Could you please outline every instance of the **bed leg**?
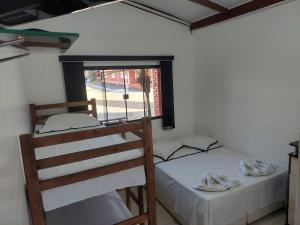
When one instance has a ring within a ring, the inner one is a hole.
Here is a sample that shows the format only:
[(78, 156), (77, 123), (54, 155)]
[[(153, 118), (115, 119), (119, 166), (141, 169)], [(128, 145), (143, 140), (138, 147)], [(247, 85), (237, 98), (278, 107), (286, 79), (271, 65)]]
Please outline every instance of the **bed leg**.
[(41, 192), (38, 178), (36, 162), (34, 150), (32, 140), (32, 135), (20, 135), (20, 142), (23, 161), (25, 175), (26, 181), (26, 185), (31, 214), (32, 222), (33, 225), (46, 225), (45, 217), (43, 208)]
[(130, 199), (131, 201), (130, 194), (130, 188), (126, 188), (125, 190), (126, 196), (126, 203), (127, 207), (131, 212), (131, 203)]
[(148, 225), (157, 225), (156, 214), (156, 203), (155, 194), (154, 173), (153, 156), (153, 152), (152, 133), (151, 120), (148, 116), (147, 118), (143, 118), (143, 124), (144, 140), (145, 148), (144, 146), (145, 161), (146, 183), (147, 206), (148, 218)]
[[(144, 214), (144, 201), (143, 190), (143, 186), (138, 186), (137, 188), (138, 194), (139, 210), (139, 215), (140, 215)], [(139, 224), (142, 225), (144, 225), (144, 223)]]

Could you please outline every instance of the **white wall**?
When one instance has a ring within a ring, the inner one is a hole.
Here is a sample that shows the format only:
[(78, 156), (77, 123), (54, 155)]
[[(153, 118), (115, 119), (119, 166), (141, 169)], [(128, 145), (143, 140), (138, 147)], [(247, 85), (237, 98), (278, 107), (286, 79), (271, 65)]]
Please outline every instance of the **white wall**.
[(263, 159), (272, 160), (287, 165), (287, 153), (293, 149), (288, 146), (288, 142), (299, 139), (300, 129), (300, 31), (299, 27), (300, 15), (300, 1), (295, 1), (268, 10), (194, 32), (195, 44), (195, 92), (196, 106), (195, 110), (196, 122), (196, 132), (205, 133), (220, 138), (226, 146), (245, 152)]
[[(194, 37), (189, 33), (188, 28), (121, 4), (116, 4), (87, 11), (25, 25), (26, 28), (39, 28), (54, 31), (79, 32), (81, 37), (66, 54), (131, 55), (175, 55), (174, 70), (174, 78), (176, 129), (172, 131), (161, 131), (159, 120), (154, 122), (154, 136), (168, 136), (173, 137), (192, 132), (195, 125), (196, 132), (207, 134), (221, 139), (226, 146), (245, 152), (263, 159), (272, 160), (283, 164), (287, 164), (288, 142), (298, 138), (300, 133), (300, 91), (299, 87), (300, 77), (300, 31), (299, 27), (300, 15), (300, 1), (291, 3), (256, 14), (194, 32)], [(27, 107), (28, 102), (40, 104), (65, 101), (63, 78), (58, 58), (59, 51), (38, 49), (22, 60), (22, 69), (17, 60), (0, 64), (0, 73), (2, 77), (0, 85), (0, 113), (1, 117), (0, 140), (0, 225), (28, 225), (27, 211), (23, 187), (23, 182), (17, 145), (17, 136), (29, 130)]]
[[(168, 136), (175, 137), (182, 134), (193, 132), (194, 104), (194, 97), (193, 78), (194, 74), (193, 61), (193, 38), (189, 30), (189, 28), (139, 10), (119, 3), (110, 5), (89, 10), (82, 12), (25, 25), (26, 28), (39, 28), (53, 31), (72, 32), (76, 32), (80, 33), (80, 37), (66, 54), (84, 54), (107, 55), (175, 55), (174, 68), (175, 113), (176, 121), (176, 129), (171, 131), (161, 131), (161, 121), (157, 120), (153, 122), (155, 136)], [(58, 59), (59, 51), (53, 51), (49, 52), (41, 51), (23, 59), (23, 66), (26, 79), (26, 87), (29, 101), (33, 103), (48, 103), (65, 101), (65, 95), (63, 77)]]
[[(0, 114), (1, 118), (0, 127), (0, 225), (25, 225), (29, 224), (28, 219), (23, 178), (19, 154), (17, 138), (19, 134), (28, 132), (29, 127), (28, 120), (29, 122), (28, 114), (27, 101), (25, 97), (25, 93), (22, 72), (19, 65), (18, 60), (0, 63), (0, 74), (1, 78), (0, 87)], [(0, 55), (2, 56), (3, 52), (0, 48)]]

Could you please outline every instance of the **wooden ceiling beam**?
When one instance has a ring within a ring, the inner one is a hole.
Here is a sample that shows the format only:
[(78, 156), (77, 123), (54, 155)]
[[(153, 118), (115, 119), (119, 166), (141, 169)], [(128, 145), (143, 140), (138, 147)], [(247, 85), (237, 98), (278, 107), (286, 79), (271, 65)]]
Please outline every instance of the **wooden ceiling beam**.
[(256, 11), (275, 4), (286, 1), (288, 0), (253, 0), (249, 2), (231, 9), (226, 13), (220, 13), (209, 17), (204, 19), (202, 19), (191, 24), (191, 30), (199, 29), (207, 26), (211, 25), (231, 19), (248, 13)]
[(201, 5), (211, 9), (215, 11), (217, 11), (223, 13), (227, 13), (229, 10), (225, 7), (224, 7), (221, 5), (216, 3), (209, 0), (189, 0), (193, 2)]

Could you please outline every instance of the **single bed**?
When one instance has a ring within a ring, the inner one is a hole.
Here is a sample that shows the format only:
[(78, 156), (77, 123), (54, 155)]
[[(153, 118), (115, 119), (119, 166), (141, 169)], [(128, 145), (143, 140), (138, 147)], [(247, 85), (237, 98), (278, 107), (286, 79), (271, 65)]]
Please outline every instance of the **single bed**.
[[(34, 133), (21, 135), (20, 140), (21, 150), (26, 181), (26, 190), (31, 211), (33, 225), (47, 225), (47, 212), (58, 212), (62, 209), (72, 205), (76, 207), (88, 199), (97, 198), (113, 191), (126, 188), (127, 206), (129, 206), (128, 196), (133, 195), (127, 188), (138, 186), (139, 192), (138, 197), (132, 196), (139, 206), (139, 215), (117, 224), (124, 224), (128, 225), (141, 224), (147, 221), (151, 225), (156, 225), (156, 219), (152, 143), (151, 119), (145, 118), (136, 122), (105, 127), (100, 126), (98, 120), (93, 118), (97, 125), (85, 127), (85, 123), (81, 124), (80, 128), (65, 130), (45, 131), (48, 125), (53, 126), (53, 118), (60, 118), (59, 122), (63, 123), (64, 119), (69, 120), (69, 113), (53, 115), (39, 114), (37, 111), (61, 108), (84, 109), (83, 113), (97, 116), (95, 99), (88, 101), (42, 105), (30, 105), (32, 125)], [(142, 195), (140, 193), (144, 184), (146, 188), (147, 202), (147, 212), (144, 212)], [(127, 132), (131, 132), (138, 136), (137, 140), (127, 142), (122, 137)], [(71, 115), (73, 119), (79, 117), (90, 121), (92, 117), (77, 112)], [(47, 118), (46, 124), (37, 133), (35, 127)], [(60, 126), (61, 124), (54, 120), (54, 124)], [(120, 206), (120, 211), (124, 210)], [(92, 107), (89, 111), (88, 106)]]
[[(239, 161), (251, 158), (250, 156), (224, 147), (220, 147), (209, 151), (200, 153), (198, 149), (184, 148), (174, 154), (168, 161), (164, 162), (159, 159), (155, 159), (156, 164), (155, 169), (156, 193), (157, 198), (183, 225), (245, 225), (255, 221), (283, 206), (286, 196), (287, 172), (285, 169), (278, 167), (273, 175), (261, 177), (246, 177), (239, 171)], [(240, 181), (241, 186), (225, 192), (208, 192), (196, 190), (194, 188), (200, 180), (203, 172), (211, 172), (224, 175), (231, 179), (236, 179)]]

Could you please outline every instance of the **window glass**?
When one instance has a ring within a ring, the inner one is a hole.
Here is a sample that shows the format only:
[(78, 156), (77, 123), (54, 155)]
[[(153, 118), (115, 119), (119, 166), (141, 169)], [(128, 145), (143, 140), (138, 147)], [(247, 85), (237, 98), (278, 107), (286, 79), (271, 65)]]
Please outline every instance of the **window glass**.
[(105, 110), (106, 104), (105, 91), (104, 76), (103, 71), (99, 70), (85, 70), (86, 89), (87, 93), (87, 98), (90, 99), (95, 98), (96, 100), (97, 107), (98, 117), (99, 120), (103, 121), (107, 119), (106, 114), (106, 108)]
[(120, 69), (90, 70), (85, 70), (86, 85), (87, 95), (88, 99), (95, 98), (97, 103), (98, 118), (102, 121), (113, 121), (122, 119), (131, 120), (136, 120), (146, 116), (154, 117), (161, 116), (161, 98), (160, 75), (160, 69), (156, 67), (140, 66), (137, 68), (124, 68), (120, 67)]
[(114, 70), (106, 70), (104, 71), (105, 91), (106, 100), (107, 120), (111, 121), (123, 119), (127, 119), (126, 112), (126, 105), (124, 99), (125, 92), (124, 85), (124, 79), (119, 76), (117, 76), (122, 71)]

